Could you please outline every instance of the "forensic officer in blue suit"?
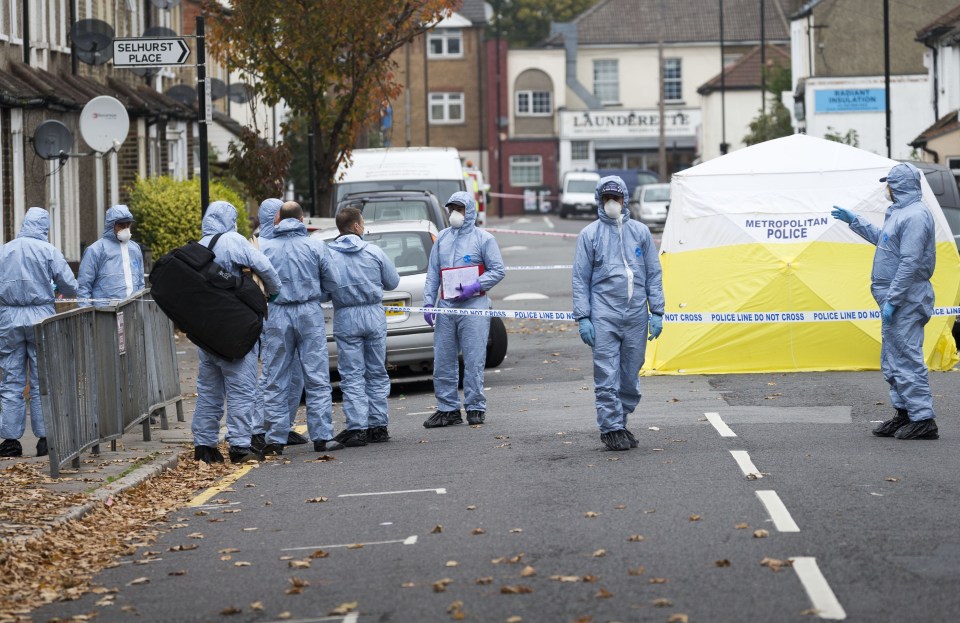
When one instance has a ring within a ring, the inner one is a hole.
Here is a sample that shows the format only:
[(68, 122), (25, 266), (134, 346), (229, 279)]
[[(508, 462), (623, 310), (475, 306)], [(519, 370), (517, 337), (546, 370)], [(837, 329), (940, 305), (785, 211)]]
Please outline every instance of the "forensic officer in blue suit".
[[(199, 369), (197, 381), (197, 397), (192, 426), (195, 448), (195, 459), (207, 462), (222, 462), (223, 458), (218, 449), (219, 425), (226, 404), (227, 437), (231, 462), (241, 463), (251, 460), (263, 460), (263, 455), (251, 449), (258, 370), (258, 350), (255, 346), (242, 360), (230, 361), (199, 350)], [(267, 258), (236, 231), (237, 209), (227, 201), (216, 201), (210, 204), (203, 219), (201, 244), (208, 246), (215, 235), (222, 234), (213, 249), (216, 264), (239, 278), (243, 268), (248, 267), (262, 279), (268, 295), (279, 293), (281, 285), (279, 275)]]
[(124, 299), (144, 288), (144, 268), (142, 252), (138, 244), (131, 240), (131, 227), (134, 221), (133, 215), (126, 205), (117, 205), (108, 209), (105, 216), (105, 224), (102, 237), (87, 248), (80, 263), (78, 282), (79, 306), (104, 305)]
[(627, 419), (640, 401), (639, 371), (643, 364), (649, 326), (649, 340), (655, 339), (661, 334), (664, 303), (661, 268), (653, 239), (647, 226), (631, 218), (624, 200), (627, 190), (623, 180), (615, 175), (601, 178), (595, 193), (599, 219), (584, 228), (578, 236), (572, 277), (574, 311), (582, 340), (593, 349), (594, 376), (597, 419), (601, 440), (610, 450), (627, 450), (639, 444), (627, 427)]
[[(424, 291), (425, 307), (473, 309), (490, 309), (491, 303), (486, 293), (503, 279), (505, 271), (499, 247), (491, 234), (476, 227), (476, 205), (472, 193), (461, 191), (453, 194), (446, 205), (450, 212), (450, 227), (441, 231), (431, 251)], [(458, 385), (459, 374), (458, 353), (462, 353), (464, 364), (464, 404), (469, 424), (481, 424), (485, 421), (486, 401), (483, 391), (484, 370), (490, 322), (488, 317), (426, 313), (425, 320), (435, 327), (434, 386), (438, 410), (423, 423), (428, 429), (462, 423)], [(441, 288), (443, 270), (469, 266), (482, 267), (482, 273), (472, 281), (455, 286), (456, 292), (443, 292)]]
[(31, 429), (38, 439), (37, 456), (45, 456), (48, 452), (45, 427), (41, 408), (34, 325), (55, 313), (53, 283), (61, 294), (70, 297), (77, 295), (77, 283), (62, 253), (48, 241), (50, 218), (46, 210), (32, 206), (26, 213), (17, 238), (0, 247), (0, 368), (2, 372), (0, 391), (0, 456), (9, 457), (22, 456), (22, 447), (19, 441), (26, 426), (26, 405), (23, 395), (29, 367)]
[(928, 370), (923, 355), (924, 328), (933, 313), (935, 296), (931, 282), (936, 260), (935, 226), (931, 213), (922, 200), (921, 172), (911, 164), (903, 163), (894, 166), (880, 182), (886, 182), (888, 196), (893, 203), (887, 210), (882, 228), (877, 227), (846, 209), (835, 205), (832, 213), (834, 217), (849, 224), (852, 230), (876, 247), (871, 277), (871, 292), (881, 311), (881, 371), (890, 388), (891, 403), (896, 411), (895, 416), (873, 429), (873, 435), (903, 439), (938, 439), (939, 435), (928, 380)]
[(396, 268), (380, 247), (363, 240), (365, 228), (361, 211), (355, 208), (345, 208), (337, 213), (336, 222), (340, 235), (329, 246), (331, 263), (335, 268), (324, 281), (324, 290), (331, 292), (334, 309), (333, 329), (337, 345), (337, 364), (341, 379), (346, 428), (335, 440), (348, 447), (389, 441), (387, 403), (391, 384), (386, 369), (387, 321), (382, 301), (384, 290), (396, 289), (400, 279)]

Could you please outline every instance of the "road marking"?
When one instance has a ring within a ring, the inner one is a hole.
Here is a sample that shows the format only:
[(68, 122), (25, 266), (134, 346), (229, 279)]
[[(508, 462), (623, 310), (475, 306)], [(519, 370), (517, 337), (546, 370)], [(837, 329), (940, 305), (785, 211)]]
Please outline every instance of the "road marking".
[(543, 216), (543, 219), (545, 223), (550, 229), (554, 229), (555, 227), (551, 220), (550, 220), (548, 216)]
[(202, 509), (209, 508), (219, 508), (232, 506), (239, 505), (241, 502), (227, 502), (219, 505), (218, 503), (202, 504), (195, 507), (196, 508)]
[(327, 616), (315, 618), (297, 619), (292, 619), (272, 621), (267, 623), (320, 623), (330, 621), (340, 621), (343, 623), (356, 623), (360, 614), (356, 612), (352, 612), (342, 616), (337, 615), (333, 616)]
[(823, 619), (838, 620), (846, 620), (846, 614), (819, 568), (814, 557), (795, 557), (791, 559), (793, 563), (792, 567), (796, 572), (808, 595), (818, 616)]
[(544, 300), (550, 298), (543, 294), (529, 292), (531, 293), (519, 293), (511, 294), (507, 296), (502, 299), (504, 301), (533, 300)]
[(739, 451), (731, 450), (730, 452), (745, 476), (753, 475), (758, 479), (763, 477), (759, 470), (752, 461), (747, 451)]
[(297, 551), (322, 549), (345, 548), (355, 547), (357, 545), (367, 546), (369, 545), (396, 544), (411, 545), (416, 544), (418, 539), (417, 535), (413, 535), (404, 539), (380, 541), (373, 542), (351, 543), (344, 544), (322, 545), (299, 547), (284, 548), (280, 551)]
[(722, 437), (735, 437), (737, 436), (723, 421), (718, 413), (714, 412), (707, 412), (705, 415), (709, 421)]
[(528, 246), (516, 245), (514, 246), (510, 246), (504, 247), (500, 249), (501, 253), (509, 252), (524, 251), (528, 250)]
[(772, 490), (757, 490), (756, 494), (764, 505), (779, 532), (799, 532), (800, 530), (776, 492)]
[(447, 490), (444, 488), (433, 488), (429, 489), (403, 490), (394, 491), (345, 494), (338, 495), (337, 497), (357, 497), (364, 496), (387, 495), (413, 493), (428, 492), (434, 492), (437, 494), (446, 494)]
[(518, 218), (515, 222), (515, 224), (527, 224), (531, 222), (530, 218), (524, 217), (520, 217), (522, 218)]

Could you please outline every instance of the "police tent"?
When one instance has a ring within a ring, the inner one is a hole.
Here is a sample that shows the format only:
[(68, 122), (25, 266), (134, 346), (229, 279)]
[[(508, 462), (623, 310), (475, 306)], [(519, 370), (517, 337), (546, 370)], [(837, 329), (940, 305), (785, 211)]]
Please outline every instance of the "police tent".
[[(834, 204), (850, 209), (881, 227), (888, 204), (885, 184), (878, 182), (896, 162), (854, 147), (798, 134), (752, 146), (674, 174), (671, 185), (671, 203), (663, 234), (660, 254), (667, 307), (663, 335), (649, 346), (644, 373), (721, 373), (879, 369), (881, 314), (869, 290), (874, 247), (829, 214)], [(960, 258), (948, 224), (928, 184), (923, 178), (923, 200), (933, 214), (936, 230), (936, 269), (932, 279), (938, 311), (925, 328), (924, 356), (931, 370), (949, 370), (959, 361), (951, 330), (960, 296)]]

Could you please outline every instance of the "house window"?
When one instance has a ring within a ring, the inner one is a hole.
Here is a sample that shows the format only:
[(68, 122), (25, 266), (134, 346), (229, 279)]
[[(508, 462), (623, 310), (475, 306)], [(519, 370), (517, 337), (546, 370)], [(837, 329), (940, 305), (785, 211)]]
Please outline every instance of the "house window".
[(571, 141), (571, 160), (589, 160), (589, 141)]
[(611, 104), (619, 102), (619, 91), (618, 60), (596, 60), (593, 62), (594, 76), (594, 94), (603, 104)]
[(664, 79), (663, 92), (665, 101), (677, 101), (682, 100), (682, 68), (681, 59), (673, 58), (671, 59), (664, 59)]
[(428, 57), (433, 58), (463, 58), (462, 30), (453, 28), (438, 28), (429, 32), (427, 37), (428, 45)]
[(549, 91), (517, 91), (517, 114), (525, 116), (548, 116), (552, 115), (552, 93)]
[(445, 124), (462, 123), (464, 120), (464, 93), (431, 93), (429, 97), (430, 99), (430, 106), (429, 119), (431, 124)]
[(510, 182), (512, 186), (537, 186), (542, 185), (542, 157), (537, 155), (510, 156)]

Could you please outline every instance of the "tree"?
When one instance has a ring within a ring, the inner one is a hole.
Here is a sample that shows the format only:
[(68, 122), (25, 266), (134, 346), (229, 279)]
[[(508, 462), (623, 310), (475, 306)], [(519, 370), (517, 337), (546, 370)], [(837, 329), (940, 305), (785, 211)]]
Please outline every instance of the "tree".
[(311, 194), (325, 213), (330, 209), (328, 199), (338, 166), (348, 157), (359, 132), (377, 118), (382, 104), (399, 96), (401, 89), (396, 79), (396, 63), (390, 58), (394, 51), (428, 30), (447, 13), (459, 7), (461, 0), (364, 0), (363, 4), (341, 0), (233, 0), (228, 8), (216, 0), (207, 0), (204, 7), (213, 16), (209, 34), (211, 53), (225, 65), (243, 72), (253, 78), (254, 89), (269, 106), (284, 101), (294, 114), (306, 118), (314, 153), (314, 187)]
[(290, 150), (282, 141), (273, 146), (261, 139), (255, 131), (245, 127), (240, 131), (239, 142), (231, 141), (228, 147), (229, 155), (228, 169), (232, 175), (242, 183), (249, 196), (256, 202), (272, 197), (282, 197), (285, 189), (285, 179), (290, 166), (292, 155)]
[(566, 22), (571, 21), (587, 9), (596, 4), (599, 0), (501, 0), (500, 15), (500, 26), (505, 37), (513, 47), (533, 47), (549, 36), (551, 22)]
[(763, 70), (766, 75), (766, 92), (763, 96), (771, 95), (767, 101), (767, 110), (766, 115), (762, 112), (749, 123), (750, 132), (742, 139), (747, 146), (793, 134), (794, 130), (792, 126), (790, 112), (781, 100), (781, 93), (790, 90), (791, 82), (791, 73), (789, 67), (784, 67), (778, 64), (771, 64)]
[(848, 145), (855, 147), (859, 147), (859, 135), (856, 129), (850, 129), (845, 133), (843, 133), (829, 125), (823, 137), (828, 140)]

